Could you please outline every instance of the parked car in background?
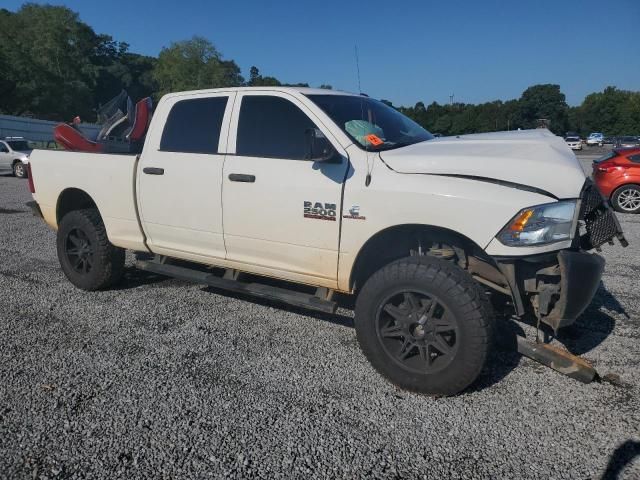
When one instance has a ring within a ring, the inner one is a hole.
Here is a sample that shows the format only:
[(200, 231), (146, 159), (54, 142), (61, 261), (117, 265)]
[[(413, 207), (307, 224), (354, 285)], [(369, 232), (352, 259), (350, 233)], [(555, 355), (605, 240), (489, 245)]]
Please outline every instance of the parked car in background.
[(601, 193), (610, 200), (612, 205), (617, 211), (627, 213), (640, 213), (640, 148), (630, 148), (626, 149), (615, 149), (599, 159), (593, 162), (593, 178)]
[(586, 140), (586, 144), (589, 146), (596, 146), (594, 145), (602, 146), (604, 143), (604, 136), (602, 133), (594, 132), (589, 135)]
[(618, 137), (615, 144), (616, 148), (631, 148), (640, 147), (640, 139), (635, 136), (621, 136), (623, 137)]
[(573, 150), (582, 150), (582, 140), (577, 136), (567, 136), (569, 137), (565, 137), (565, 141), (569, 147)]
[(0, 174), (5, 173), (13, 173), (16, 177), (23, 178), (27, 177), (27, 169), (28, 159), (32, 150), (26, 140), (22, 137), (7, 137), (3, 140), (0, 140)]

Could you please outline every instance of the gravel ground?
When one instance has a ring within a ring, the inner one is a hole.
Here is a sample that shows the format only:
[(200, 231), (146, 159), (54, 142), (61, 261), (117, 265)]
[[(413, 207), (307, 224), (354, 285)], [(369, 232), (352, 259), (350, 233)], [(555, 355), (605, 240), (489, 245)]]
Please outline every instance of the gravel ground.
[(590, 359), (602, 374), (618, 374), (621, 380), (583, 385), (505, 349), (497, 349), (477, 384), (459, 397), (436, 399), (400, 392), (377, 375), (359, 352), (349, 310), (327, 316), (213, 292), (203, 287), (128, 270), (120, 289), (96, 293), (79, 292), (62, 276), (55, 254), (55, 236), (23, 204), (30, 199), (24, 179), (0, 178), (0, 478), (281, 477), (488, 478), (601, 478), (640, 478), (640, 351), (637, 324), (640, 302), (637, 290), (640, 267), (640, 216), (620, 216), (632, 247), (606, 247), (606, 276), (593, 304), (577, 323), (559, 337), (569, 350)]

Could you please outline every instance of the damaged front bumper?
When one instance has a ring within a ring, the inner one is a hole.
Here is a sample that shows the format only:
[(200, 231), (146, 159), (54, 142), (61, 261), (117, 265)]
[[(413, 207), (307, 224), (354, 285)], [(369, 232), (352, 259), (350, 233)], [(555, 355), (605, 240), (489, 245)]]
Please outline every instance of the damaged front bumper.
[(624, 248), (628, 245), (614, 212), (590, 180), (586, 181), (578, 201), (579, 213), (572, 248), (544, 254), (508, 258), (504, 257), (494, 257), (495, 262), (509, 286), (517, 316), (521, 316), (531, 309), (540, 321), (550, 326), (556, 331), (560, 328), (572, 324), (577, 318), (590, 304), (599, 286), (605, 263), (601, 256), (587, 252), (593, 249), (600, 250), (601, 246), (607, 243), (612, 244), (615, 238)]
[(514, 259), (496, 259), (498, 266), (509, 284), (517, 314), (522, 317), (531, 308), (539, 320), (551, 326), (554, 330), (572, 324), (577, 318), (590, 304), (599, 286), (605, 263), (601, 256), (581, 251), (562, 250), (554, 253)]

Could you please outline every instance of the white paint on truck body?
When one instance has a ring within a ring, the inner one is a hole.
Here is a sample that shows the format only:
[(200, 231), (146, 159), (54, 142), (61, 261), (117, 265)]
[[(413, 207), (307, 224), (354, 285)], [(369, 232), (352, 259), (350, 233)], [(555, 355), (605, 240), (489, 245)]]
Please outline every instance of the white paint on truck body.
[[(306, 94), (351, 95), (334, 91), (277, 87), (208, 90), (167, 95), (158, 104), (139, 163), (135, 156), (43, 151), (34, 151), (31, 158), (36, 190), (35, 196), (50, 227), (57, 228), (55, 210), (60, 194), (69, 187), (83, 190), (94, 200), (104, 220), (110, 241), (115, 245), (135, 250), (146, 250), (144, 238), (153, 253), (349, 292), (352, 268), (360, 250), (376, 233), (395, 226), (411, 224), (444, 227), (468, 238), (491, 255), (521, 256), (567, 248), (569, 241), (537, 247), (508, 247), (495, 240), (496, 234), (523, 208), (570, 198), (578, 198), (586, 177), (579, 163), (561, 139), (546, 131), (503, 132), (432, 140), (380, 153), (361, 150)], [(277, 96), (288, 100), (303, 112), (328, 139), (344, 160), (337, 164), (236, 155), (237, 127), (243, 98), (253, 95)], [(178, 99), (229, 96), (216, 155), (160, 152), (158, 147), (169, 111)], [(304, 216), (305, 202), (336, 204), (335, 221)], [(466, 177), (475, 176), (534, 187), (521, 189)], [(231, 183), (229, 174), (254, 175), (254, 183)], [(141, 173), (145, 167), (165, 168), (161, 177)], [(136, 202), (140, 212), (141, 231), (138, 221)], [(365, 185), (368, 172), (372, 181)]]

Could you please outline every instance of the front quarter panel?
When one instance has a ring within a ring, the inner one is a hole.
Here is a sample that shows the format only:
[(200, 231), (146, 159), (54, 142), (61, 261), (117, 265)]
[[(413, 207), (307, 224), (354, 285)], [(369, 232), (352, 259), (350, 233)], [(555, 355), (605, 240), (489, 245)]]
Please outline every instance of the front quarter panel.
[[(350, 290), (349, 281), (353, 265), (360, 250), (368, 240), (377, 233), (394, 226), (414, 224), (442, 227), (464, 235), (483, 249), (487, 247), (501, 229), (521, 209), (529, 206), (553, 202), (552, 198), (536, 193), (476, 180), (424, 174), (400, 174), (390, 169), (373, 153), (367, 153), (354, 146), (349, 149), (353, 170), (349, 173), (344, 195), (339, 268), (339, 289)], [(368, 188), (365, 184), (368, 169), (367, 164), (371, 170), (371, 182)], [(354, 207), (359, 207), (357, 218), (353, 218)]]

